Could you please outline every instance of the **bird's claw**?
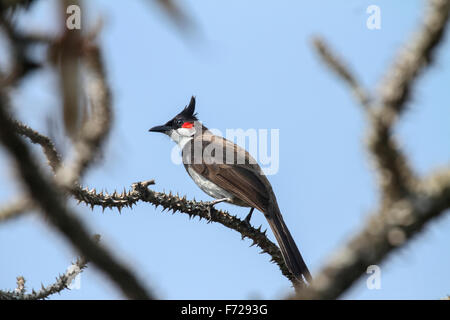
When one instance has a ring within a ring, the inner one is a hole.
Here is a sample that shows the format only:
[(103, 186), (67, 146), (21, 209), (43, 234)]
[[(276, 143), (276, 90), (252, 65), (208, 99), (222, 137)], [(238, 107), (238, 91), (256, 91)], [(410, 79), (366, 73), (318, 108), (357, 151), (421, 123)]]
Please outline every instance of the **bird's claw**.
[(207, 209), (207, 216), (208, 222), (209, 224), (212, 220), (212, 213), (213, 205), (215, 204), (210, 204), (212, 203), (208, 204)]

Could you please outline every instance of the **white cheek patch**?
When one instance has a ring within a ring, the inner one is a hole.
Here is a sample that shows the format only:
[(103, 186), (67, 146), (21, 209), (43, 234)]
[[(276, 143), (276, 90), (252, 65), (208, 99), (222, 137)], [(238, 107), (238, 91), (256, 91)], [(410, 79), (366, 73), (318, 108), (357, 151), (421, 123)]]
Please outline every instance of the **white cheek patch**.
[(171, 139), (176, 142), (181, 149), (183, 149), (184, 145), (193, 139), (193, 135), (195, 134), (195, 129), (193, 128), (180, 128), (172, 131), (170, 135)]
[(195, 128), (193, 127), (191, 128), (179, 128), (176, 130), (177, 132), (180, 136), (189, 137), (193, 136), (195, 133)]

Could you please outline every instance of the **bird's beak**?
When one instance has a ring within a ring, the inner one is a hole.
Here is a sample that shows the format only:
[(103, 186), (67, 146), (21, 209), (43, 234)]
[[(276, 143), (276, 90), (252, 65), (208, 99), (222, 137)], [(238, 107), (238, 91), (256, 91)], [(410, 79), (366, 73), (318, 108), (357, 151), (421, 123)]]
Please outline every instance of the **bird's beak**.
[(160, 126), (151, 127), (153, 128), (149, 129), (149, 132), (159, 132), (164, 133), (170, 131), (171, 128), (169, 126), (165, 125), (162, 125)]

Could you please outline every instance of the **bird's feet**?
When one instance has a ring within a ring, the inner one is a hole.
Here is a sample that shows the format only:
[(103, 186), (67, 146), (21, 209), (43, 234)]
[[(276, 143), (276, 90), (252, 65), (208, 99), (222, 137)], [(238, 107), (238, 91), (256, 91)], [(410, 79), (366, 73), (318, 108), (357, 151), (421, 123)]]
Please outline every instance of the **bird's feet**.
[(244, 223), (249, 227), (251, 227), (250, 221), (252, 216), (252, 214), (254, 210), (254, 208), (251, 208), (250, 211), (244, 220)]
[(207, 206), (207, 214), (208, 222), (211, 222), (212, 218), (212, 210), (216, 204), (223, 202), (231, 202), (231, 199), (229, 198), (221, 198), (223, 199), (218, 199), (210, 202), (206, 204)]

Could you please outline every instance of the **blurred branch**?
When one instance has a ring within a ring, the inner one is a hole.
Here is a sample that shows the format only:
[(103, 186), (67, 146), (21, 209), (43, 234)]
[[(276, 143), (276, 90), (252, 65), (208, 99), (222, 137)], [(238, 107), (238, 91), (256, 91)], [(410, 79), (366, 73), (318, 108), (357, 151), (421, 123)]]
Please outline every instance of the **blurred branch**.
[(100, 51), (98, 47), (94, 45), (86, 45), (84, 57), (84, 61), (88, 70), (87, 88), (87, 92), (91, 105), (91, 114), (84, 123), (80, 131), (79, 137), (75, 142), (76, 158), (70, 163), (66, 164), (58, 171), (56, 176), (58, 181), (69, 188), (75, 181), (81, 177), (90, 164), (94, 161), (95, 157), (99, 153), (104, 142), (111, 128), (112, 119), (111, 100), (110, 91), (106, 81), (106, 76)]
[[(450, 9), (450, 0), (430, 0), (423, 24), (420, 29), (411, 39), (407, 48), (402, 51), (382, 83), (378, 99), (365, 108), (370, 121), (369, 150), (376, 163), (382, 195), (381, 203), (376, 213), (372, 215), (363, 228), (354, 236), (328, 261), (315, 278), (311, 286), (298, 294), (295, 298), (318, 299), (336, 299), (357, 280), (366, 270), (369, 265), (381, 263), (391, 252), (404, 245), (417, 234), (433, 219), (437, 218), (450, 208), (450, 168), (421, 179), (416, 178), (405, 157), (391, 135), (394, 122), (405, 109), (405, 104), (411, 94), (411, 89), (418, 76), (431, 62), (434, 51), (443, 38), (445, 28), (448, 24)], [(334, 63), (329, 61), (338, 61), (321, 40), (319, 46), (319, 54), (326, 60), (328, 65), (346, 81), (352, 83), (351, 77), (340, 62)]]
[[(48, 298), (51, 294), (59, 293), (64, 290), (69, 288), (70, 285), (75, 278), (77, 276), (86, 268), (89, 261), (84, 257), (79, 257), (72, 265), (68, 267), (65, 273), (57, 277), (54, 283), (45, 287), (44, 288), (43, 284), (41, 289), (36, 292), (33, 288), (31, 293), (29, 294), (26, 293), (25, 280), (23, 276), (17, 277), (17, 288), (13, 292), (0, 290), (0, 300), (36, 300)], [(94, 235), (94, 241), (98, 243), (100, 239), (100, 235)]]
[(420, 74), (433, 63), (433, 55), (436, 49), (443, 39), (448, 23), (450, 11), (450, 0), (429, 0), (427, 6), (424, 21), (419, 29), (396, 57), (392, 66), (388, 70), (385, 77), (379, 86), (378, 95), (379, 99), (374, 103), (376, 107), (374, 116), (372, 120), (368, 143), (375, 163), (378, 168), (378, 174), (381, 187), (384, 191), (383, 196), (385, 201), (395, 201), (409, 194), (417, 183), (417, 179), (406, 158), (400, 150), (399, 147), (391, 136), (392, 127), (397, 119), (402, 115), (406, 108), (406, 103), (411, 95), (411, 91)]
[(64, 127), (67, 135), (72, 139), (75, 139), (79, 131), (83, 110), (81, 106), (80, 97), (81, 92), (80, 75), (80, 57), (82, 56), (83, 40), (80, 29), (69, 29), (66, 25), (67, 14), (66, 11), (70, 5), (80, 6), (80, 2), (76, 0), (63, 0), (58, 3), (60, 12), (62, 35), (58, 42), (57, 40), (52, 47), (55, 63), (59, 78), (60, 90), (62, 97), (62, 111)]
[(340, 60), (332, 51), (323, 39), (316, 38), (313, 43), (319, 55), (323, 60), (343, 81), (349, 85), (358, 101), (362, 106), (368, 119), (371, 124), (368, 142), (368, 146), (375, 164), (378, 168), (378, 174), (380, 189), (382, 190), (383, 202), (387, 204), (410, 192), (416, 183), (416, 177), (401, 149), (391, 135), (390, 127), (383, 125), (382, 117), (385, 113), (377, 108), (378, 102), (372, 100), (348, 69), (345, 63)]
[(61, 164), (61, 157), (57, 151), (55, 146), (52, 141), (48, 137), (43, 135), (24, 124), (16, 120), (14, 120), (13, 124), (17, 133), (24, 136), (28, 138), (32, 143), (40, 145), (47, 159), (49, 165), (55, 174), (56, 173)]
[(17, 85), (22, 78), (41, 67), (40, 63), (36, 62), (29, 54), (29, 48), (36, 43), (34, 39), (28, 38), (19, 33), (11, 23), (10, 18), (7, 17), (0, 11), (0, 24), (9, 43), (11, 48), (12, 67), (8, 74), (2, 75), (0, 78), (0, 86), (5, 87)]
[(39, 168), (33, 159), (27, 145), (16, 135), (14, 125), (7, 112), (7, 101), (5, 96), (0, 91), (0, 140), (14, 159), (23, 182), (30, 195), (48, 219), (86, 258), (90, 260), (114, 281), (121, 289), (125, 295), (131, 298), (146, 299), (151, 297), (131, 272), (124, 266), (115, 260), (108, 250), (91, 240), (87, 230), (82, 222), (65, 204), (60, 193), (51, 182), (41, 173)]
[(385, 114), (383, 118), (385, 125), (389, 126), (393, 124), (394, 120), (400, 116), (405, 109), (405, 104), (411, 95), (411, 90), (421, 72), (427, 69), (433, 61), (435, 50), (443, 39), (450, 13), (450, 2), (447, 0), (428, 0), (426, 9), (422, 25), (396, 57), (392, 65), (388, 70), (384, 80), (381, 83), (379, 88), (380, 104)]
[(10, 219), (15, 218), (16, 218), (21, 215), (27, 211), (31, 208), (31, 202), (25, 199), (21, 199), (13, 202), (7, 205), (4, 205), (3, 208), (0, 208), (0, 222), (3, 222)]
[(0, 13), (2, 13), (7, 10), (10, 9), (15, 9), (19, 7), (23, 8), (28, 9), (29, 7), (35, 0), (0, 0)]
[(360, 104), (363, 106), (366, 112), (370, 112), (370, 97), (369, 95), (353, 74), (348, 68), (331, 50), (323, 39), (319, 38), (313, 38), (313, 44), (316, 49), (318, 54), (331, 70), (335, 72), (337, 76), (347, 84), (350, 88)]
[(450, 170), (434, 176), (421, 186), (421, 192), (397, 202), (389, 208), (383, 208), (373, 215), (363, 228), (357, 234), (332, 256), (315, 277), (311, 287), (300, 293), (296, 298), (307, 299), (336, 299), (358, 279), (366, 271), (368, 266), (378, 264), (388, 257), (395, 249), (403, 246), (417, 234), (432, 220), (438, 217), (450, 208)]
[(148, 1), (154, 1), (163, 11), (176, 26), (181, 32), (195, 31), (196, 29), (195, 23), (183, 9), (178, 5), (176, 0), (145, 0)]

